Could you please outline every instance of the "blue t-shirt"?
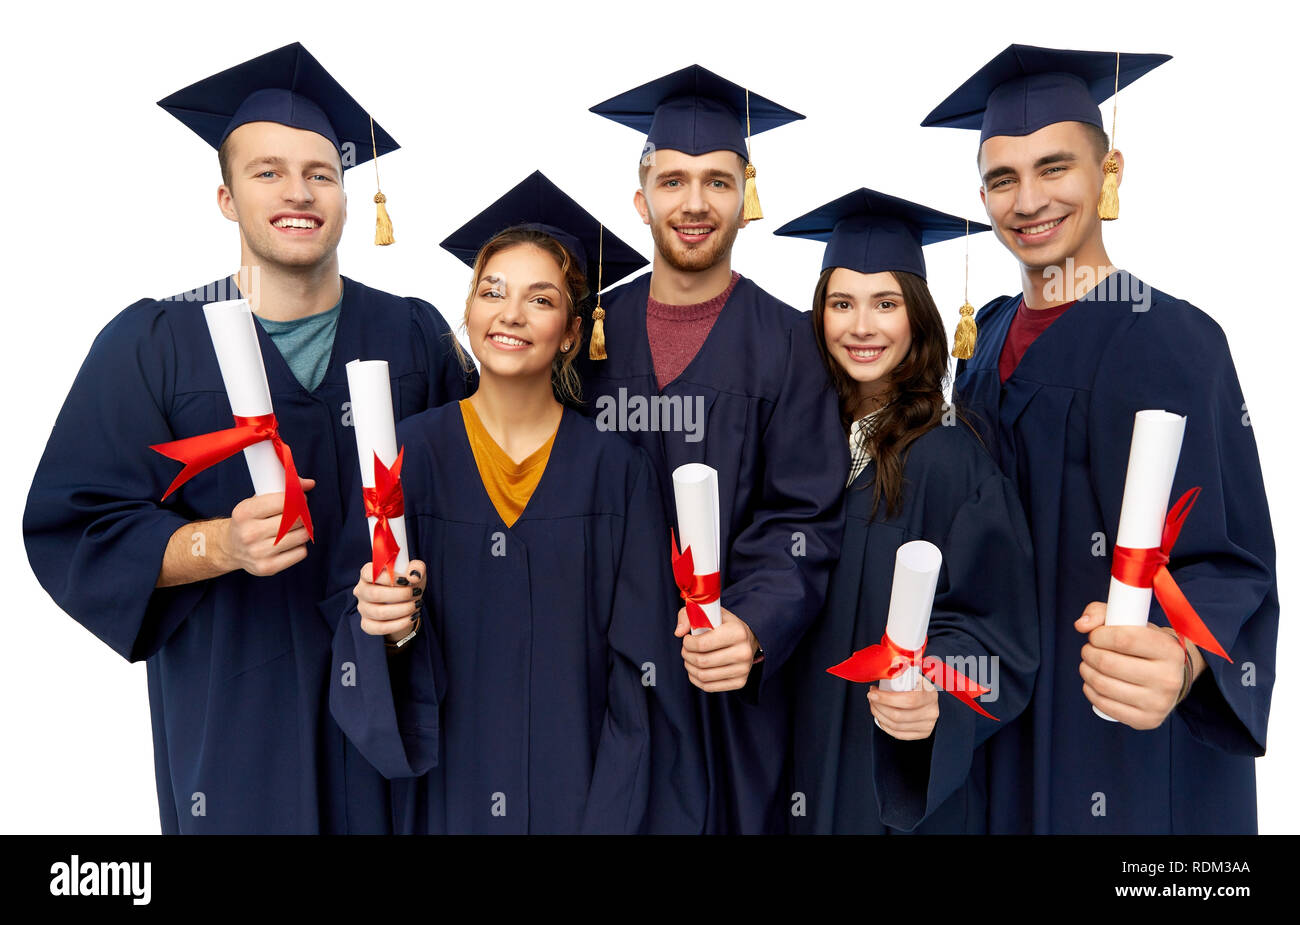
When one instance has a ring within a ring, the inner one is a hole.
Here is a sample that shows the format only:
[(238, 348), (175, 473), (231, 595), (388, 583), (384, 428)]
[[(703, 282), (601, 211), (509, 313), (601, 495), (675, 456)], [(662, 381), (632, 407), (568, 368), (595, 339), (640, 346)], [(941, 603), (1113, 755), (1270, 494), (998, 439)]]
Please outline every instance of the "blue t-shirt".
[(276, 321), (255, 316), (283, 356), (295, 377), (308, 392), (314, 391), (322, 381), (330, 360), (342, 301), (341, 295), (339, 301), (328, 311), (289, 321)]

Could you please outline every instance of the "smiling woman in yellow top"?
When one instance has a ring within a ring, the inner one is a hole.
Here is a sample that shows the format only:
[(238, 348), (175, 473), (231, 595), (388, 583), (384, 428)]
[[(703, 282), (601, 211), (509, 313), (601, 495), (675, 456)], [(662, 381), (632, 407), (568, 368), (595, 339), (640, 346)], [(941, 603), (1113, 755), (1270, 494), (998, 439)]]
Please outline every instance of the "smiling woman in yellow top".
[(335, 637), (335, 667), (353, 663), (355, 684), (333, 686), (330, 708), (343, 730), (392, 784), (399, 831), (443, 833), (699, 832), (705, 813), (702, 754), (686, 676), (679, 658), (667, 528), (657, 478), (646, 453), (566, 405), (579, 399), (571, 366), (580, 344), (588, 257), (604, 256), (595, 276), (612, 281), (646, 263), (541, 175), (535, 173), (443, 244), (474, 268), (465, 321), (468, 341), (481, 366), (479, 389), (466, 400), (405, 419), (398, 425), (409, 547), (429, 564), (415, 560), (398, 586), (373, 583), (366, 565)]

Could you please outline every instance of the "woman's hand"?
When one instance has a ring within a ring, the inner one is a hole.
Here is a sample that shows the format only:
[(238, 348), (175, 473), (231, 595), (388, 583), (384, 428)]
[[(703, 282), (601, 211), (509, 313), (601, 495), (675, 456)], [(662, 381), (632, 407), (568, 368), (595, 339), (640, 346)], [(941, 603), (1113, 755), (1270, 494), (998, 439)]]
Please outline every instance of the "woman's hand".
[(905, 740), (919, 740), (927, 738), (932, 734), (939, 715), (938, 689), (922, 676), (920, 689), (908, 691), (894, 691), (880, 690), (877, 685), (872, 685), (867, 692), (871, 711), (881, 729), (896, 739)]
[(388, 584), (388, 572), (381, 574), (379, 584), (372, 580), (373, 563), (367, 562), (362, 568), (353, 594), (357, 597), (362, 630), (368, 634), (385, 636), (389, 642), (396, 642), (407, 636), (422, 610), (423, 595), (427, 580), (425, 565), (421, 560), (413, 560), (409, 564), (406, 574), (397, 576), (396, 584)]

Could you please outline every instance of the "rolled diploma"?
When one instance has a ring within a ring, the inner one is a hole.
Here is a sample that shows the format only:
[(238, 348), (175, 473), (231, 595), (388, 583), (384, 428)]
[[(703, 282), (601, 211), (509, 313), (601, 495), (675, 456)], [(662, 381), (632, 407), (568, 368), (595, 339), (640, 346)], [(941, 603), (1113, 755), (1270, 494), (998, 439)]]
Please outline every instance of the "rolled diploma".
[[(247, 299), (208, 303), (204, 308), (205, 317), (233, 414), (242, 418), (271, 414), (273, 410), (255, 323)], [(245, 448), (244, 453), (256, 495), (283, 492), (285, 488), (285, 473), (270, 441), (266, 440)]]
[[(397, 450), (388, 363), (382, 360), (368, 361), (357, 359), (346, 364), (351, 409), (363, 488), (375, 488), (374, 457), (376, 452), (384, 465), (391, 467), (397, 457)], [(409, 563), (407, 538), (403, 516), (389, 518), (389, 525), (399, 546), (395, 569), (398, 574), (405, 573)], [(368, 520), (372, 544), (377, 518), (372, 516)]]
[[(1152, 548), (1160, 545), (1186, 422), (1184, 417), (1161, 410), (1142, 410), (1136, 414), (1115, 545), (1132, 548)], [(1108, 595), (1106, 625), (1140, 626), (1147, 624), (1153, 589), (1130, 587), (1112, 576)], [(1115, 721), (1095, 707), (1093, 712), (1105, 719)]]
[[(672, 475), (678, 526), (678, 543), (681, 551), (691, 550), (695, 575), (705, 575), (719, 570), (720, 527), (717, 471), (711, 467), (697, 462), (679, 466)], [(721, 604), (719, 600), (701, 605), (714, 629), (721, 625)], [(697, 635), (707, 630), (692, 628), (692, 634)]]
[[(926, 639), (937, 581), (942, 562), (942, 554), (935, 545), (923, 540), (907, 542), (898, 548), (887, 621), (886, 634), (898, 647), (910, 650), (919, 649)], [(919, 673), (917, 667), (912, 667), (893, 679), (881, 679), (880, 684), (882, 689), (901, 691), (916, 689)]]

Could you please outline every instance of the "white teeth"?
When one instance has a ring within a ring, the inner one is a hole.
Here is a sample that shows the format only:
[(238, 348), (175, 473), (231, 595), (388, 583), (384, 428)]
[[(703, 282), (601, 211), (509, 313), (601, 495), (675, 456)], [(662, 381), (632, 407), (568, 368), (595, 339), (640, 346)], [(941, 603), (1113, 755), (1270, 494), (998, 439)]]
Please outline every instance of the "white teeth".
[(702, 235), (710, 233), (713, 229), (702, 229), (694, 228), (690, 229), (684, 228), (679, 228), (678, 231), (683, 234), (688, 235)]
[(1019, 230), (1021, 234), (1035, 234), (1044, 232), (1060, 224), (1064, 220), (1061, 218), (1052, 221), (1033, 226), (1024, 227)]
[(286, 228), (294, 228), (313, 229), (319, 226), (315, 220), (306, 218), (286, 217), (273, 222), (275, 227)]
[(851, 356), (857, 359), (871, 359), (880, 355), (884, 349), (883, 347), (866, 348), (853, 348), (851, 347), (847, 349)]
[(522, 340), (501, 334), (494, 334), (491, 339), (503, 344), (513, 346), (522, 346), (527, 345), (527, 341)]

